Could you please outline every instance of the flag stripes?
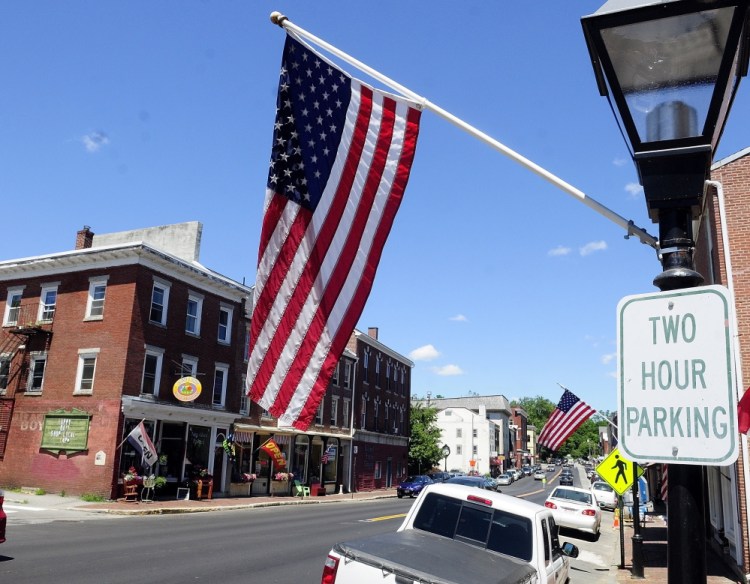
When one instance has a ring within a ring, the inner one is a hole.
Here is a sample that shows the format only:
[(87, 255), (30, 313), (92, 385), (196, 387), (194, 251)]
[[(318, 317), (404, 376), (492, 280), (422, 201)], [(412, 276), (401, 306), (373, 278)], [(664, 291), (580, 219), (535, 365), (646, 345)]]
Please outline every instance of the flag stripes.
[(538, 443), (555, 451), (588, 419), (597, 412), (573, 394), (573, 393), (566, 389), (560, 401), (548, 420), (538, 438)]
[[(303, 430), (311, 423), (337, 362), (360, 315), (370, 291), (379, 260), (407, 182), (416, 145), (420, 113), (410, 102), (384, 94), (346, 76), (329, 64), (320, 62), (318, 55), (288, 40), (282, 70), (274, 147), (260, 244), (246, 388), (251, 398), (279, 419), (279, 425), (291, 425)], [(309, 123), (298, 129), (296, 117), (307, 117), (310, 99), (324, 95), (330, 105), (329, 93), (348, 98), (339, 114), (329, 108), (329, 119), (312, 133)], [(303, 81), (288, 73), (302, 62), (312, 66), (304, 73), (315, 79), (310, 69), (320, 70), (319, 82)], [(300, 104), (295, 91), (303, 92)], [(335, 138), (335, 150), (328, 155)], [(284, 178), (297, 173), (295, 180)], [(295, 83), (303, 89), (290, 89)]]

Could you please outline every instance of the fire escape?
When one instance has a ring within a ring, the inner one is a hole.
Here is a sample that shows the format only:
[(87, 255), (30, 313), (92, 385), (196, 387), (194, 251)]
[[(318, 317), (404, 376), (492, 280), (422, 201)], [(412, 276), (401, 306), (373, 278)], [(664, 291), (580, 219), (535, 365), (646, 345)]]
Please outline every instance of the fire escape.
[(43, 308), (41, 314), (39, 303), (10, 307), (5, 324), (0, 331), (0, 460), (4, 457), (17, 392), (24, 391), (26, 382), (24, 374), (28, 366), (28, 355), (30, 351), (47, 352), (51, 341), (54, 306)]

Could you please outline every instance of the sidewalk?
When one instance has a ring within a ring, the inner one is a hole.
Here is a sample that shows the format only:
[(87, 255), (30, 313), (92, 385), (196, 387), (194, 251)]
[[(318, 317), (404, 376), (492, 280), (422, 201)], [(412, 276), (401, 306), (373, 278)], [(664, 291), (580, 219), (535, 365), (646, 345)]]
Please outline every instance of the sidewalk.
[[(621, 556), (619, 534), (614, 551), (611, 570), (615, 572), (617, 583), (651, 582), (660, 584), (668, 582), (667, 564), (668, 560), (667, 545), (667, 525), (662, 515), (649, 515), (648, 522), (641, 525), (640, 532), (643, 538), (644, 574), (644, 579), (633, 578), (631, 574), (632, 562), (632, 539), (634, 532), (632, 522), (626, 522), (624, 530), (624, 557), (625, 565), (624, 569), (620, 569)], [(728, 584), (741, 582), (740, 578), (734, 574), (722, 558), (711, 549), (707, 549), (706, 556), (707, 584)], [(606, 529), (603, 523), (602, 529)]]
[(85, 502), (76, 497), (63, 497), (53, 494), (37, 495), (28, 493), (5, 491), (6, 503), (21, 503), (53, 509), (72, 509), (97, 513), (106, 513), (120, 515), (141, 515), (204, 512), (286, 505), (319, 504), (339, 502), (369, 500), (396, 496), (396, 490), (393, 488), (349, 494), (329, 494), (324, 496), (303, 498), (288, 496), (219, 497), (208, 500), (161, 499), (150, 502), (132, 502), (121, 499), (96, 503)]

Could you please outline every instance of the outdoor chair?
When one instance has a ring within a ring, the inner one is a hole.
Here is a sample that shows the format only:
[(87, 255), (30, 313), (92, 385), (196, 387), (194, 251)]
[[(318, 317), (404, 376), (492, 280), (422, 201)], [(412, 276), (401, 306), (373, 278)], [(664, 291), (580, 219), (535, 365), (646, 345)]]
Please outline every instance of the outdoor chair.
[(294, 496), (299, 496), (303, 498), (311, 496), (310, 488), (301, 484), (299, 480), (294, 480)]

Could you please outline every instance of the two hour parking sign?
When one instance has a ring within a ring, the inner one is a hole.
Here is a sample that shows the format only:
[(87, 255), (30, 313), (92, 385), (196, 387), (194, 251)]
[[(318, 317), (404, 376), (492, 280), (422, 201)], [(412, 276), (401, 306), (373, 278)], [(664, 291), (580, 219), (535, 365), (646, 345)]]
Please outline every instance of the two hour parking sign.
[(618, 339), (618, 406), (619, 448), (632, 460), (638, 462), (660, 462), (703, 465), (730, 465), (738, 456), (737, 402), (734, 380), (733, 359), (733, 336), (731, 328), (729, 293), (723, 286), (706, 286), (695, 288), (631, 296), (622, 299), (618, 305), (617, 335)]

